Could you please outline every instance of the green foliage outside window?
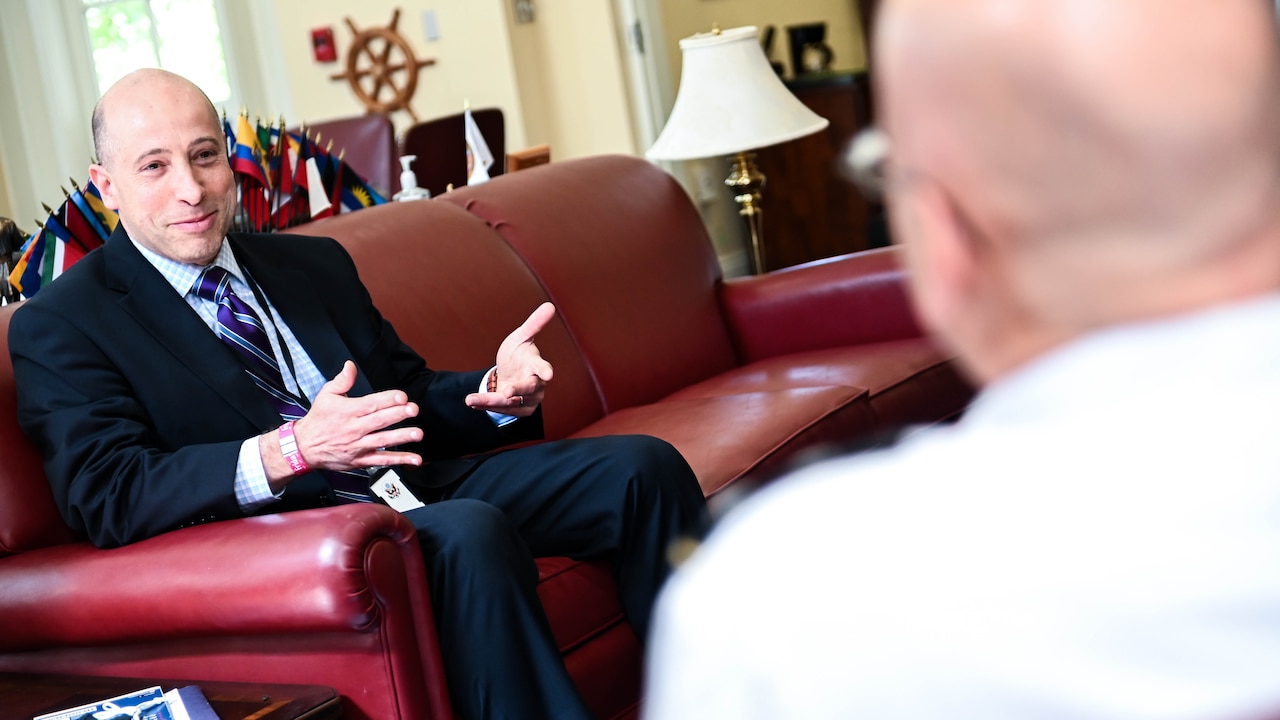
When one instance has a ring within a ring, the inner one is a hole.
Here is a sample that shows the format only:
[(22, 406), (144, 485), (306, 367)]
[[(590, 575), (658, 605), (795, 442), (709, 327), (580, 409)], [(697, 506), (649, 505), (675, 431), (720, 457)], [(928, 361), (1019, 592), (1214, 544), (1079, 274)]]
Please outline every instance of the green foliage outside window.
[(84, 0), (85, 16), (100, 92), (104, 91), (119, 78), (135, 69), (146, 67), (161, 67), (182, 75), (200, 86), (216, 106), (230, 99), (230, 86), (217, 12), (213, 0)]

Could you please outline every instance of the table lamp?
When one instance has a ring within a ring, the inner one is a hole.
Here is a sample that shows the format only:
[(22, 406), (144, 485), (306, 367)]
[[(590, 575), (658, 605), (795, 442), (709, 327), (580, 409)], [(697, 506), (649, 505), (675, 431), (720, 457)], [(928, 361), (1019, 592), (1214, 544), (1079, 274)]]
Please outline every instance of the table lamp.
[(764, 272), (761, 195), (766, 178), (755, 165), (753, 150), (800, 138), (825, 129), (829, 122), (808, 109), (786, 87), (770, 65), (759, 42), (757, 27), (748, 26), (697, 34), (679, 41), (683, 57), (683, 70), (675, 104), (663, 130), (645, 155), (650, 159), (673, 161), (733, 155), (732, 171), (725, 182), (733, 191), (749, 229), (754, 273)]

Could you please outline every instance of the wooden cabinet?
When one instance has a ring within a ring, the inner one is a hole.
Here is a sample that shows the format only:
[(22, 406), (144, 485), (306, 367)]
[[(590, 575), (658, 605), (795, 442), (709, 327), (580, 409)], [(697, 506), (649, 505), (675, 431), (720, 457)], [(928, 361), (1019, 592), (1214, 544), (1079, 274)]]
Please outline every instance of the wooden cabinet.
[(841, 177), (838, 164), (853, 135), (872, 122), (870, 82), (866, 73), (830, 73), (791, 81), (786, 84), (804, 104), (831, 123), (824, 132), (758, 151), (756, 163), (767, 179), (763, 192), (764, 269), (769, 270), (886, 244), (882, 207), (867, 202), (853, 184)]

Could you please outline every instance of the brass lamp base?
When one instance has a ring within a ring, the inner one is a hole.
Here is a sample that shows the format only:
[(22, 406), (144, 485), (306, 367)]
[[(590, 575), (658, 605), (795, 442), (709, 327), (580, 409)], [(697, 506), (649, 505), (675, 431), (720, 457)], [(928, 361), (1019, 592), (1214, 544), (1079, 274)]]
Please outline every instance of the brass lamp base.
[(741, 206), (739, 213), (746, 221), (750, 234), (752, 248), (753, 274), (761, 274), (765, 268), (762, 235), (763, 210), (760, 205), (762, 189), (767, 179), (754, 163), (755, 152), (739, 152), (734, 156), (732, 170), (725, 182), (735, 193), (734, 198)]

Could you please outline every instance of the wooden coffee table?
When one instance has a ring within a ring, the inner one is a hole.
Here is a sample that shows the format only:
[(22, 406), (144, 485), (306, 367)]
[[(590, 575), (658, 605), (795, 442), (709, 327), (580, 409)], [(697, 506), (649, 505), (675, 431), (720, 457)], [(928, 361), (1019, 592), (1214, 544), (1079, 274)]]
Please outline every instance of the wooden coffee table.
[(0, 673), (0, 720), (30, 720), (37, 715), (62, 710), (158, 685), (165, 691), (190, 685), (199, 687), (221, 720), (327, 720), (341, 717), (341, 706), (335, 689), (326, 686), (171, 680), (165, 679), (93, 677), (44, 674)]

